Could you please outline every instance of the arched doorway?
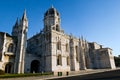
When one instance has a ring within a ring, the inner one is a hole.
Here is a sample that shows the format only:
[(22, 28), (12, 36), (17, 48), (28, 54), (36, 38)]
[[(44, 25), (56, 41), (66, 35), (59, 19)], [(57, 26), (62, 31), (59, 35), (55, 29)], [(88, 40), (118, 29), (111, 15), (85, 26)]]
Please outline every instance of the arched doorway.
[(13, 64), (10, 62), (6, 64), (5, 67), (5, 73), (13, 73)]
[(40, 62), (37, 60), (33, 60), (31, 63), (31, 73), (38, 73), (39, 71)]

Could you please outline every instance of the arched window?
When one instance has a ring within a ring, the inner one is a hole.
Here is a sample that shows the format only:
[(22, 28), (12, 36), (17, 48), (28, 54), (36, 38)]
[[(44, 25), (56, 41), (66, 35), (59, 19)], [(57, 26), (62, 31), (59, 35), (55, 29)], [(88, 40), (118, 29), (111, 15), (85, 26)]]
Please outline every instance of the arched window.
[(61, 50), (61, 42), (59, 40), (57, 43), (57, 49), (60, 50)]
[(68, 46), (68, 42), (66, 45), (66, 52), (68, 52), (69, 47)]
[(12, 43), (8, 46), (8, 52), (13, 52), (13, 49), (14, 47)]
[(66, 59), (67, 63), (67, 65), (70, 65), (70, 60), (69, 55)]
[(6, 64), (5, 67), (5, 73), (13, 73), (13, 63), (10, 62)]
[(58, 55), (57, 58), (57, 65), (62, 65), (62, 59), (61, 55)]
[(53, 27), (53, 30), (55, 30), (55, 27)]
[(76, 59), (78, 62), (78, 46), (75, 46), (76, 55)]
[(58, 24), (56, 26), (56, 31), (60, 31)]

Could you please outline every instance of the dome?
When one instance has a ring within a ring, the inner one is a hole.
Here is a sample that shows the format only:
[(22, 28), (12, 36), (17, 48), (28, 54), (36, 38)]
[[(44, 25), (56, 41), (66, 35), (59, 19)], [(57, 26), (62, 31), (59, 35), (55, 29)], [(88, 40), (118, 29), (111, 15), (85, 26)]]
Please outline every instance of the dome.
[(46, 11), (45, 16), (50, 15), (58, 14), (56, 15), (59, 16), (59, 14), (56, 10), (56, 9), (52, 7), (50, 8)]

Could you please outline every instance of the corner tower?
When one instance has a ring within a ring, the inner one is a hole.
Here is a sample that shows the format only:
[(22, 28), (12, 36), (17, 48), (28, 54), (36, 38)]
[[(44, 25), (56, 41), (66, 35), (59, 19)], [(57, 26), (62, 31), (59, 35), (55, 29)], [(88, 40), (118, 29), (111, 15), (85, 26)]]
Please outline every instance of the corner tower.
[(44, 31), (48, 31), (52, 29), (52, 30), (56, 30), (56, 31), (60, 32), (60, 15), (54, 7), (53, 6), (51, 7), (45, 12), (44, 17)]
[(28, 23), (27, 17), (26, 14), (26, 10), (25, 10), (21, 19), (20, 18), (20, 22), (18, 25), (18, 20), (16, 23), (13, 29), (12, 35), (17, 37), (17, 42), (16, 46), (17, 46), (16, 52), (15, 63), (15, 68), (14, 72), (17, 73), (24, 73), (24, 61), (26, 49), (27, 37)]

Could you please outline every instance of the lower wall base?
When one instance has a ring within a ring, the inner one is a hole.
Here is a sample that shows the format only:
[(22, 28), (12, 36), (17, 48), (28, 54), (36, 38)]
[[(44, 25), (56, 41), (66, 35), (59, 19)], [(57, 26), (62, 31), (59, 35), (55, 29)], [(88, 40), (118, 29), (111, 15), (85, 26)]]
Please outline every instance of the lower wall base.
[(61, 72), (63, 71), (59, 72), (54, 72), (52, 73), (56, 76), (65, 76), (69, 75), (70, 72), (69, 71)]

